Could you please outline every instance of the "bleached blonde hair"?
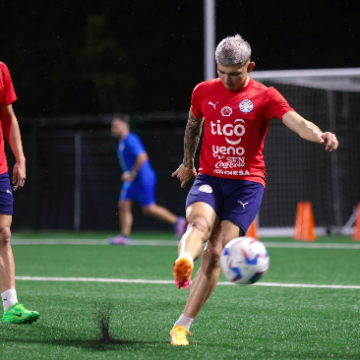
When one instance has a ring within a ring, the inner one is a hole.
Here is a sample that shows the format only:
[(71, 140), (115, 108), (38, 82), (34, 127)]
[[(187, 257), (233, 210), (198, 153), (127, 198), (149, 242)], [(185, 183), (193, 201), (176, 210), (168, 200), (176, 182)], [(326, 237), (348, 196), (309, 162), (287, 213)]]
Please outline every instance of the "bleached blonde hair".
[(240, 64), (244, 66), (246, 62), (250, 59), (251, 55), (251, 48), (248, 42), (243, 39), (239, 34), (235, 35), (236, 36), (227, 37), (220, 42), (217, 47), (215, 53), (215, 58), (216, 62), (224, 66), (231, 66), (235, 65)]

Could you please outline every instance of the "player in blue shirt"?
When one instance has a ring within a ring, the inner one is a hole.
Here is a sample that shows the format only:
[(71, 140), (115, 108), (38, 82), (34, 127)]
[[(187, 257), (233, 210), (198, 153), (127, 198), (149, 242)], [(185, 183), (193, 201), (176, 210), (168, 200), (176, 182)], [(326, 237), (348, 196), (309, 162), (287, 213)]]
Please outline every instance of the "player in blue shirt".
[(109, 238), (109, 243), (115, 245), (129, 245), (133, 218), (131, 210), (132, 202), (136, 202), (141, 206), (143, 213), (174, 225), (176, 236), (180, 239), (185, 232), (187, 224), (186, 220), (182, 217), (178, 217), (165, 208), (156, 204), (155, 196), (156, 180), (156, 175), (151, 166), (148, 156), (142, 143), (139, 137), (130, 131), (129, 124), (130, 117), (127, 115), (116, 117), (112, 120), (111, 129), (112, 136), (119, 140), (117, 153), (121, 167), (123, 171), (122, 178), (123, 184), (120, 195), (118, 204), (119, 210), (120, 235), (113, 238)]

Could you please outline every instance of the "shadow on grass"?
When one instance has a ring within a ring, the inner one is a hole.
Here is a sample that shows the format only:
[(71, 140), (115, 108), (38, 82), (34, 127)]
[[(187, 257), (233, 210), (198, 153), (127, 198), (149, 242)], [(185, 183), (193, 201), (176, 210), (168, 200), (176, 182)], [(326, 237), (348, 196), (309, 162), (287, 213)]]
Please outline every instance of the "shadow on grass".
[(169, 344), (169, 342), (144, 341), (130, 340), (113, 339), (111, 343), (105, 344), (96, 339), (92, 340), (84, 340), (76, 339), (72, 340), (58, 339), (23, 339), (20, 338), (16, 339), (3, 340), (3, 343), (10, 343), (33, 344), (35, 343), (44, 345), (59, 346), (72, 347), (96, 351), (122, 351), (133, 350), (144, 350), (152, 348), (154, 345), (165, 344)]
[[(45, 345), (60, 346), (73, 347), (91, 350), (101, 351), (114, 350), (145, 350), (160, 344), (169, 344), (169, 342), (153, 341), (145, 341), (130, 339), (116, 338), (112, 336), (110, 328), (110, 306), (106, 306), (96, 312), (97, 321), (94, 327), (94, 334), (98, 333), (99, 334), (98, 338), (90, 339), (82, 339), (78, 337), (83, 337), (80, 332), (69, 332), (61, 328), (57, 329), (45, 327), (42, 326), (38, 328), (36, 334), (32, 331), (30, 335), (27, 331), (21, 334), (17, 333), (16, 335), (12, 332), (8, 333), (9, 337), (8, 339), (5, 337), (1, 339), (2, 343), (42, 344)], [(31, 327), (27, 326), (26, 329), (31, 331)], [(19, 325), (15, 325), (15, 326), (20, 328)], [(54, 334), (52, 338), (52, 333)], [(24, 335), (29, 335), (25, 337)]]
[[(146, 351), (154, 349), (160, 345), (161, 347), (165, 346), (171, 349), (175, 348), (170, 345), (170, 341), (155, 341), (131, 339), (123, 338), (121, 334), (116, 337), (112, 335), (110, 324), (111, 314), (110, 306), (106, 306), (96, 312), (96, 316), (97, 320), (94, 327), (94, 339), (84, 339), (85, 335), (80, 332), (65, 330), (60, 327), (58, 328), (42, 326), (35, 332), (31, 331), (31, 334), (24, 333), (20, 334), (8, 333), (9, 339), (3, 338), (1, 342), (6, 343), (38, 344), (79, 348), (96, 351)], [(192, 347), (209, 347), (220, 348), (224, 347), (229, 348), (229, 344), (213, 343), (204, 343), (196, 341), (192, 341)], [(238, 349), (238, 346), (230, 346), (233, 350)], [(187, 347), (175, 347), (179, 349), (184, 349)], [(99, 336), (96, 338), (96, 332)]]
[(101, 338), (100, 340), (94, 339), (89, 340), (77, 339), (24, 339), (19, 338), (15, 339), (3, 339), (2, 343), (40, 344), (44, 345), (57, 346), (71, 347), (95, 351), (105, 352), (106, 351), (148, 351), (157, 348), (159, 345), (168, 347), (168, 349), (177, 349), (187, 351), (190, 349), (194, 350), (199, 347), (219, 349), (217, 348), (223, 348), (235, 350), (238, 350), (238, 346), (230, 346), (227, 344), (215, 343), (206, 343), (195, 341), (191, 342), (190, 348), (181, 346), (174, 347), (170, 345), (170, 341), (144, 341), (125, 339), (111, 339), (111, 341), (104, 343)]

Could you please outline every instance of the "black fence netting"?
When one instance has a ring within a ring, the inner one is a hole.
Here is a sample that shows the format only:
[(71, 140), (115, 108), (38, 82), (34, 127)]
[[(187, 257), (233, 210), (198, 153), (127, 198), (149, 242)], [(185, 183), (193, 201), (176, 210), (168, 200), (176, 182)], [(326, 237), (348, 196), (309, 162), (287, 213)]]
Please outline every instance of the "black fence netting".
[[(69, 229), (116, 230), (118, 226), (118, 199), (121, 187), (121, 172), (116, 153), (118, 141), (110, 136), (110, 120), (100, 118), (80, 117), (75, 119), (65, 118), (55, 121), (48, 119), (39, 121), (33, 120), (20, 121), (24, 150), (27, 160), (27, 178), (25, 187), (15, 195), (13, 229)], [(171, 117), (160, 118), (150, 116), (134, 117), (131, 129), (140, 136), (148, 153), (152, 165), (157, 174), (157, 203), (166, 207), (175, 214), (184, 216), (184, 209), (187, 189), (180, 189), (178, 180), (171, 177), (171, 173), (182, 163), (183, 139), (187, 113), (177, 116), (172, 113)], [(134, 204), (134, 229), (157, 229), (170, 230), (171, 226), (143, 215), (140, 208)], [(10, 147), (6, 146), (10, 175), (14, 162)]]
[[(110, 116), (53, 119), (19, 119), (27, 163), (27, 179), (25, 188), (15, 194), (13, 229), (37, 229), (118, 230), (118, 216), (117, 203), (121, 186), (120, 177), (121, 173), (116, 154), (118, 142), (110, 135)], [(277, 118), (271, 121), (265, 144), (264, 154), (267, 167), (267, 185), (259, 217), (261, 227), (282, 227), (293, 226), (297, 201), (310, 200), (313, 204), (316, 225), (329, 228), (342, 226), (352, 214), (353, 208), (360, 200), (360, 94), (304, 88), (287, 84), (275, 84), (276, 88), (286, 97), (292, 107), (307, 119), (316, 123), (323, 131), (330, 130), (336, 132), (341, 146), (336, 154), (326, 153), (320, 145), (304, 141), (289, 130)], [(171, 173), (182, 163), (184, 130), (187, 122), (187, 112), (170, 114), (156, 113), (143, 115), (132, 114), (132, 130), (140, 136), (148, 153), (151, 163), (157, 174), (157, 203), (167, 208), (176, 214), (184, 216), (185, 199), (190, 185), (181, 190), (178, 179), (171, 178)], [(134, 228), (146, 230), (170, 230), (171, 226), (143, 215), (139, 207), (134, 205)], [(6, 150), (11, 174), (14, 160), (7, 145)]]
[(322, 131), (330, 131), (335, 133), (339, 139), (340, 145), (337, 151), (333, 153), (324, 152), (324, 146), (305, 141), (296, 134), (290, 131), (278, 120), (272, 120), (265, 144), (264, 152), (267, 169), (267, 188), (260, 214), (260, 220), (261, 226), (269, 227), (278, 226), (290, 226), (294, 224), (295, 211), (297, 202), (301, 200), (307, 200), (312, 201), (316, 225), (322, 226), (335, 231), (345, 224), (351, 215), (355, 206), (360, 200), (360, 92), (331, 91), (323, 89), (267, 82), (267, 85), (273, 85), (284, 95), (292, 107), (302, 116), (318, 125)]

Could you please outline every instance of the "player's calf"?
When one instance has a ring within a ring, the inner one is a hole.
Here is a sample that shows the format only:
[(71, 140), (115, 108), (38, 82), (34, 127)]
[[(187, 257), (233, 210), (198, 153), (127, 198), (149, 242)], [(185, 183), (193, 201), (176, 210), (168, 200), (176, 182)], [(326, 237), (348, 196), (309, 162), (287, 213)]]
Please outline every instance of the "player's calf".
[(222, 250), (222, 249), (217, 248), (212, 246), (209, 242), (203, 252), (201, 265), (203, 272), (206, 277), (211, 277), (214, 270), (220, 268), (220, 258)]

